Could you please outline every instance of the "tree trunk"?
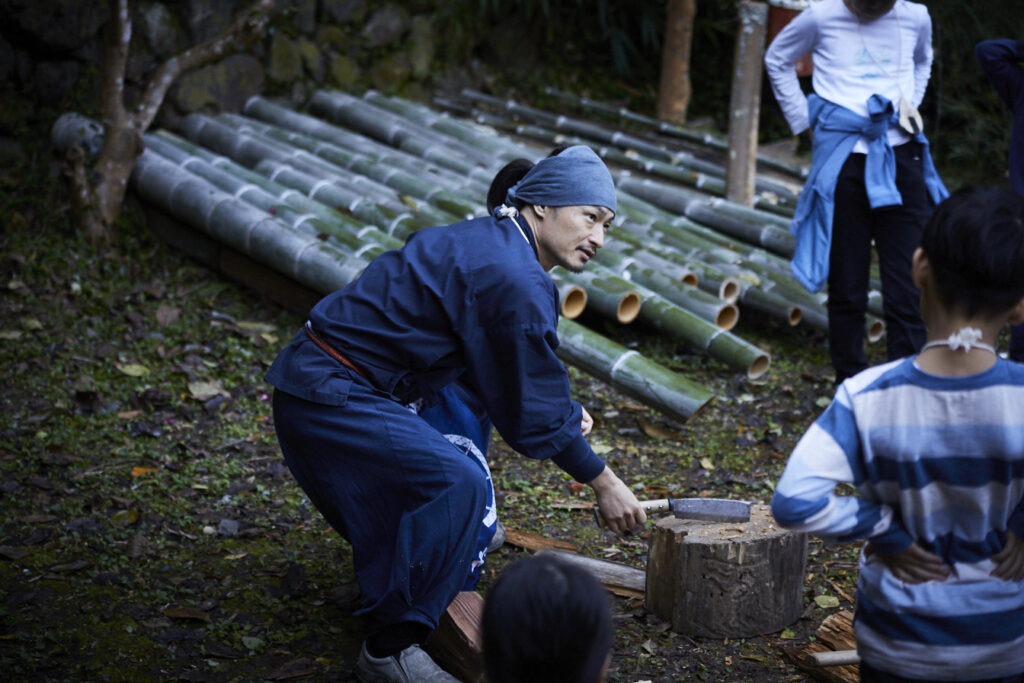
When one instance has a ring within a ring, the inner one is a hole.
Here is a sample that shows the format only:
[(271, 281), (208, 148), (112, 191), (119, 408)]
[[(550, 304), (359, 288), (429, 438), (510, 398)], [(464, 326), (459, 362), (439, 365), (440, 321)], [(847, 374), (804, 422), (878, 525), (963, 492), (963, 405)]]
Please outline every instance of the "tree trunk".
[(754, 199), (758, 128), (764, 46), (767, 27), (768, 5), (762, 2), (752, 2), (740, 1), (738, 5), (739, 23), (737, 31), (730, 104), (729, 145), (730, 150), (726, 176), (726, 199), (751, 207)]
[(110, 0), (111, 16), (105, 28), (100, 99), (104, 122), (104, 142), (98, 156), (88, 169), (86, 153), (75, 144), (65, 150), (73, 207), (78, 224), (90, 241), (110, 240), (114, 222), (121, 211), (129, 177), (136, 162), (144, 149), (141, 136), (148, 129), (161, 105), (168, 88), (181, 73), (205, 64), (247, 45), (264, 33), (269, 12), (273, 9), (273, 0), (260, 0), (240, 15), (223, 35), (186, 51), (164, 62), (153, 75), (137, 108), (130, 113), (123, 104), (124, 80), (131, 39), (131, 21), (128, 0)]
[(685, 124), (691, 89), (689, 69), (694, 18), (696, 13), (696, 0), (668, 0), (658, 104), (658, 118), (679, 125)]

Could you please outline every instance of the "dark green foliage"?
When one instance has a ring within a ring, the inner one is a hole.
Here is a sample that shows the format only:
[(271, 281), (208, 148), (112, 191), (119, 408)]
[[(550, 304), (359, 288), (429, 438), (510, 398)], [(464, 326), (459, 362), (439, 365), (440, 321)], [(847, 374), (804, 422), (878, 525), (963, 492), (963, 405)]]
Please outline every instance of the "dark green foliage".
[(961, 1), (952, 2), (927, 2), (934, 24), (935, 61), (929, 92), (926, 96), (926, 115), (930, 120), (929, 133), (932, 139), (933, 154), (951, 189), (965, 183), (1005, 184), (1011, 113), (989, 84), (974, 55), (974, 45), (981, 40), (996, 38), (1024, 39), (1024, 11), (1019, 0), (992, 0), (982, 3)]
[(569, 48), (575, 52), (574, 57), (585, 59), (597, 67), (610, 64), (617, 74), (625, 77), (644, 74), (649, 68), (649, 55), (660, 53), (664, 23), (664, 3), (653, 0), (528, 0), (517, 2), (506, 0), (478, 0), (481, 18), (499, 27), (503, 21), (523, 21), (543, 27), (545, 48), (551, 50), (553, 57), (560, 49)]

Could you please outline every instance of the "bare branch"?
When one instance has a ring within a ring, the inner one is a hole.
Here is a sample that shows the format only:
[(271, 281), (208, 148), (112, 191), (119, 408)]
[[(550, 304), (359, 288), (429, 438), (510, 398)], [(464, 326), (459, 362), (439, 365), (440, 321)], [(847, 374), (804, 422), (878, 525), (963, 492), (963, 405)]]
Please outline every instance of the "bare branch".
[(169, 59), (160, 66), (149, 82), (135, 114), (133, 122), (140, 134), (148, 129), (156, 115), (170, 86), (180, 74), (206, 64), (219, 58), (230, 52), (237, 51), (247, 46), (264, 34), (269, 15), (274, 5), (273, 0), (259, 0), (240, 14), (224, 34)]
[(124, 121), (126, 114), (123, 102), (124, 76), (128, 57), (131, 34), (131, 24), (127, 0), (111, 0), (111, 18), (107, 25), (104, 40), (104, 56), (102, 68), (101, 105), (106, 125), (117, 125)]

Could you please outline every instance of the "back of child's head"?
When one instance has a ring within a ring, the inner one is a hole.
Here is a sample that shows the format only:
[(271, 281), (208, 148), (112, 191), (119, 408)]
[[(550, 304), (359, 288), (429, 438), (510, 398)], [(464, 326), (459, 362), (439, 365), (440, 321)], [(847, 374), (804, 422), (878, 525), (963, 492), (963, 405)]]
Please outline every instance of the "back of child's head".
[(483, 648), (486, 672), (491, 683), (597, 683), (601, 678), (612, 641), (611, 617), (608, 599), (602, 586), (588, 571), (549, 554), (542, 554), (521, 560), (506, 568), (488, 593), (482, 618)]
[(957, 191), (939, 205), (924, 228), (921, 245), (932, 268), (940, 300), (947, 307), (957, 309), (967, 317), (1005, 313), (1024, 297), (1024, 198), (1005, 188), (987, 188), (971, 186)]

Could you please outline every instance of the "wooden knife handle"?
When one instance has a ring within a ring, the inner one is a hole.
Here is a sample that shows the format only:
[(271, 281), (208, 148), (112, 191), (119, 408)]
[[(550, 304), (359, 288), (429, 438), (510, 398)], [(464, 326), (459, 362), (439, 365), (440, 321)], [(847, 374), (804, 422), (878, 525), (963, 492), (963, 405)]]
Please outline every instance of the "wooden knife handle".
[[(639, 501), (640, 506), (644, 509), (646, 513), (670, 511), (669, 499), (652, 499), (654, 500)], [(602, 527), (606, 526), (606, 522), (600, 512), (599, 508), (595, 507), (594, 512), (595, 519), (598, 526)]]

